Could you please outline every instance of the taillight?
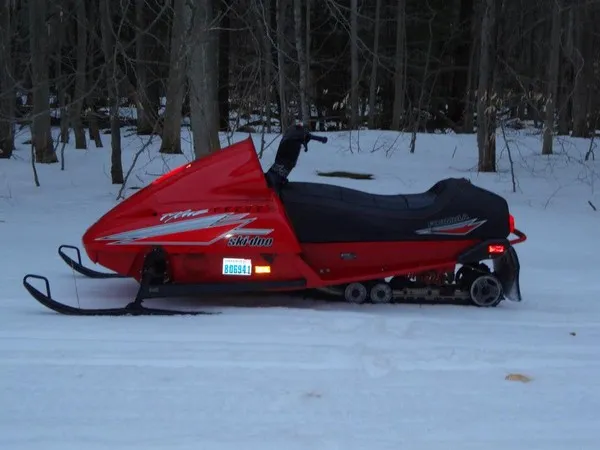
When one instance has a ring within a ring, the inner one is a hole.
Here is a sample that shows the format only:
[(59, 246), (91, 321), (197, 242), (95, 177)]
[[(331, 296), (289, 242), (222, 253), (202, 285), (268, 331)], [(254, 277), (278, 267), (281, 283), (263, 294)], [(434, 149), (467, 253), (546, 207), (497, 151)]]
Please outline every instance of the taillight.
[(509, 227), (510, 233), (514, 233), (515, 229), (515, 221), (514, 217), (510, 214), (509, 215)]
[(503, 245), (489, 245), (488, 248), (488, 253), (491, 255), (496, 255), (501, 254), (505, 252), (505, 246)]

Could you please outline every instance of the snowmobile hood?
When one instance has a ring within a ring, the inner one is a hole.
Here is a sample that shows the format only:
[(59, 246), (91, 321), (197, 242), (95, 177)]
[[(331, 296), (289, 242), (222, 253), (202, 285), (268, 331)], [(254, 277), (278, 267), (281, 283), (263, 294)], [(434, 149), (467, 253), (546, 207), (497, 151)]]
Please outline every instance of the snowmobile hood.
[(272, 194), (267, 185), (263, 173), (252, 139), (248, 138), (200, 159), (182, 165), (161, 176), (111, 209), (87, 230), (83, 237), (84, 246), (89, 254), (98, 239), (109, 234), (126, 231), (145, 218), (159, 218), (165, 214), (184, 213), (189, 210), (190, 215), (194, 213), (200, 200), (205, 208), (218, 206), (226, 209), (229, 202), (236, 204), (270, 199)]

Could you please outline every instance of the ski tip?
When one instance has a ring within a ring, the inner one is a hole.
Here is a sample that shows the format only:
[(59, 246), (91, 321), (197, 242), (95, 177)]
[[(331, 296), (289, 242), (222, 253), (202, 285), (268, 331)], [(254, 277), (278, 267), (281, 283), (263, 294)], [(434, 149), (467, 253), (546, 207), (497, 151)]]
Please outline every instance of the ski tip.
[[(210, 315), (221, 314), (217, 311), (213, 312), (209, 311), (191, 311), (171, 310), (145, 307), (141, 303), (133, 301), (124, 307), (116, 308), (103, 308), (89, 309), (72, 306), (59, 302), (51, 297), (50, 283), (47, 277), (35, 274), (26, 274), (23, 279), (23, 284), (25, 288), (33, 298), (37, 300), (40, 304), (53, 311), (63, 315), (80, 316), (111, 316), (115, 317), (120, 316), (187, 316)], [(33, 286), (29, 280), (40, 280), (44, 282), (45, 288), (45, 293)]]

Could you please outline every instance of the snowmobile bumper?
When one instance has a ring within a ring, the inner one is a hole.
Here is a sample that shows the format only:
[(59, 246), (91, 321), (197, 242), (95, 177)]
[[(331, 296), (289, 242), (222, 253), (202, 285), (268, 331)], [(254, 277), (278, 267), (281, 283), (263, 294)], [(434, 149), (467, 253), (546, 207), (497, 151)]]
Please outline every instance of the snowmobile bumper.
[(522, 301), (520, 289), (520, 283), (519, 279), (520, 275), (520, 263), (516, 252), (513, 246), (510, 246), (502, 256), (493, 260), (494, 271), (496, 276), (502, 285), (504, 296), (507, 300), (518, 302)]

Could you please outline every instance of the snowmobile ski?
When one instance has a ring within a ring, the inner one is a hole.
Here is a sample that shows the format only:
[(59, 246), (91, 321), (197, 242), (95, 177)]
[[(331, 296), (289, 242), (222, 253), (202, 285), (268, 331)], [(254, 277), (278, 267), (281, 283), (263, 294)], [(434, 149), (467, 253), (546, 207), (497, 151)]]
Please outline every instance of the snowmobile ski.
[[(199, 315), (209, 315), (220, 314), (219, 312), (197, 311), (184, 311), (149, 308), (142, 305), (142, 299), (138, 298), (124, 307), (118, 308), (104, 308), (92, 309), (70, 306), (55, 300), (51, 296), (49, 279), (43, 276), (32, 274), (27, 274), (23, 280), (23, 285), (32, 296), (42, 305), (56, 312), (64, 315), (81, 316), (152, 316)], [(35, 279), (42, 280), (45, 284), (46, 293), (45, 294), (29, 283), (29, 279)]]
[[(83, 265), (81, 255), (80, 249), (75, 246), (63, 244), (59, 246), (58, 253), (65, 263), (77, 272), (87, 277), (97, 279), (120, 278), (125, 278), (124, 276), (117, 273), (110, 273), (97, 271)], [(70, 249), (75, 251), (77, 256), (77, 261), (67, 255), (64, 251), (64, 249)]]

